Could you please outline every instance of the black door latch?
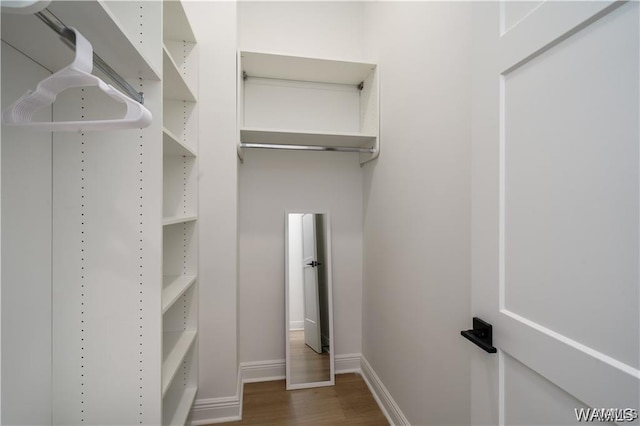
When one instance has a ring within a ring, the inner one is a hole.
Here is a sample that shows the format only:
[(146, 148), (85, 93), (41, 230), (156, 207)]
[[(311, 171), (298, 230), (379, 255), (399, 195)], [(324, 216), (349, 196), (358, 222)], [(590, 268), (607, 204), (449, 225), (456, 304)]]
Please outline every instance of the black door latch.
[(497, 349), (492, 344), (492, 325), (474, 316), (473, 321), (473, 329), (471, 330), (461, 331), (461, 335), (484, 350), (489, 353), (496, 353)]

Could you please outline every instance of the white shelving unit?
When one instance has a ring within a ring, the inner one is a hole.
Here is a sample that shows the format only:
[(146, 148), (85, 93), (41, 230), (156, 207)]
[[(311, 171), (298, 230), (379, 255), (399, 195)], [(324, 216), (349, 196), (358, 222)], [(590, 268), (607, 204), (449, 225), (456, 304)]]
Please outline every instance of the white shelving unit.
[(378, 157), (379, 149), (379, 95), (378, 68), (376, 64), (291, 56), (271, 53), (240, 51), (238, 55), (238, 101), (239, 157), (243, 159), (243, 148), (300, 149), (321, 147), (330, 150), (359, 151), (361, 165)]
[[(145, 0), (119, 1), (88, 0), (72, 2), (52, 2), (47, 8), (66, 25), (77, 28), (92, 44), (94, 52), (144, 96), (144, 103), (154, 117), (148, 128), (115, 131), (43, 133), (22, 129), (2, 127), (2, 218), (13, 221), (2, 234), (2, 245), (12, 247), (11, 253), (3, 253), (3, 322), (12, 325), (3, 336), (3, 360), (13, 365), (2, 377), (2, 387), (13, 391), (2, 393), (2, 422), (8, 424), (186, 424), (197, 392), (198, 359), (197, 200), (197, 92), (197, 45), (180, 1), (149, 2)], [(71, 63), (73, 52), (36, 15), (2, 15), (2, 104), (4, 108), (49, 74)], [(104, 98), (96, 88), (77, 88), (63, 92), (39, 119), (60, 121), (122, 117), (121, 105)], [(108, 78), (94, 70), (98, 76), (115, 86)]]
[(197, 392), (197, 307), (197, 258), (197, 144), (197, 50), (196, 41), (181, 3), (164, 0), (163, 5), (163, 42), (162, 46), (163, 80), (163, 284), (162, 298), (163, 330), (162, 391), (163, 402), (162, 425), (184, 425), (187, 421), (189, 413)]
[[(30, 249), (31, 253), (41, 253), (42, 247), (48, 247), (49, 281), (42, 279), (37, 294), (49, 296), (49, 324), (38, 324), (39, 330), (50, 332), (48, 352), (3, 340), (3, 359), (9, 359), (9, 348), (32, 354), (11, 367), (16, 371), (33, 369), (41, 382), (20, 379), (12, 386), (3, 371), (3, 387), (13, 388), (11, 401), (2, 396), (2, 421), (8, 424), (160, 424), (163, 415), (162, 384), (162, 317), (162, 211), (162, 38), (161, 3), (143, 1), (113, 2), (93, 1), (53, 2), (47, 8), (66, 25), (77, 29), (88, 39), (96, 53), (137, 91), (144, 92), (144, 102), (154, 118), (147, 128), (116, 131), (40, 133), (25, 129), (2, 128), (3, 160), (10, 147), (29, 146), (34, 137), (45, 138), (46, 142), (14, 156), (12, 161), (31, 171), (37, 157), (49, 166), (47, 179), (30, 178), (19, 181), (25, 194), (33, 193), (32, 186), (43, 188), (51, 202), (36, 208), (49, 213), (50, 231), (41, 233)], [(3, 105), (16, 99), (21, 93), (11, 93), (5, 88), (19, 86), (22, 93), (34, 88), (42, 76), (33, 78), (35, 72), (47, 74), (71, 63), (73, 53), (50, 28), (34, 15), (11, 15), (2, 13), (3, 56), (10, 53), (10, 60), (2, 61)], [(69, 89), (58, 96), (44, 120), (62, 121), (122, 117), (122, 107), (91, 87)], [(3, 163), (3, 211), (10, 206), (5, 201), (5, 182), (12, 182), (18, 175), (6, 174)], [(7, 318), (3, 312), (2, 320), (19, 330), (23, 327), (17, 319)], [(26, 221), (24, 206), (15, 202), (10, 208), (23, 214), (17, 221)], [(31, 356), (47, 356), (47, 372)], [(116, 87), (114, 83), (94, 69), (95, 74)], [(31, 335), (32, 339), (48, 341), (43, 335)], [(30, 263), (39, 264), (42, 260), (31, 256)], [(3, 285), (4, 303), (10, 294)], [(33, 296), (25, 293), (21, 299), (28, 300)], [(31, 228), (42, 229), (33, 222)]]

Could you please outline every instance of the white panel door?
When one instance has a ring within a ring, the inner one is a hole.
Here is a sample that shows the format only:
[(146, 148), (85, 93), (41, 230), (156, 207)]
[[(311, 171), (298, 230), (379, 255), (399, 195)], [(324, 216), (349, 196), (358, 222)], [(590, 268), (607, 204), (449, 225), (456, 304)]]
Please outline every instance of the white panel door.
[(635, 2), (545, 2), (495, 2), (474, 4), (473, 188), (472, 239), (473, 314), (493, 324), (494, 345), (498, 348), (497, 356), (474, 349), (472, 353), (472, 424), (577, 424), (586, 417), (638, 424), (637, 413), (640, 404), (639, 167), (639, 4)]
[(318, 353), (322, 353), (321, 344), (321, 335), (318, 284), (316, 239), (315, 230), (315, 214), (304, 214), (302, 218), (303, 226), (302, 230), (303, 250), (303, 279), (304, 283), (303, 287), (304, 295), (304, 327), (305, 343)]

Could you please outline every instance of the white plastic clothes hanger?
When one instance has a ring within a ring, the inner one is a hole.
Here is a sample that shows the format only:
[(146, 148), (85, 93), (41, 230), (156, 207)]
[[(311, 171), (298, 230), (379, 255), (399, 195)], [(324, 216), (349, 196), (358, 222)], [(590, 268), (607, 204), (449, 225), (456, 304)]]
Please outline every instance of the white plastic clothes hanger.
[[(130, 98), (92, 74), (93, 64), (93, 50), (90, 42), (74, 28), (69, 27), (75, 34), (75, 58), (71, 64), (41, 81), (35, 91), (29, 91), (9, 107), (2, 112), (2, 123), (4, 124), (44, 131), (86, 131), (127, 129), (148, 127), (152, 120), (152, 114), (146, 107)], [(96, 86), (116, 101), (126, 104), (127, 108), (124, 118), (116, 119), (58, 122), (31, 122), (33, 115), (36, 111), (52, 104), (55, 100), (58, 94), (68, 88)]]
[(31, 14), (39, 12), (47, 7), (51, 2), (51, 0), (0, 0), (0, 9), (2, 13), (23, 14)]

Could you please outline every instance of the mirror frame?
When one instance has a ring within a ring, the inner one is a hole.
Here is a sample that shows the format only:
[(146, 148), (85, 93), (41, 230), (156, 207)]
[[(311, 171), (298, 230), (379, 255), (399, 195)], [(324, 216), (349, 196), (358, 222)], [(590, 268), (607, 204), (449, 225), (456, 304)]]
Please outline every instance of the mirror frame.
[[(285, 223), (285, 351), (286, 357), (285, 361), (286, 371), (286, 389), (289, 390), (311, 388), (335, 385), (335, 347), (334, 342), (333, 309), (332, 249), (331, 228), (331, 220), (329, 211), (305, 210), (286, 210), (284, 215)], [(329, 324), (330, 368), (329, 380), (323, 381), (293, 384), (291, 374), (291, 363), (290, 332), (289, 327), (290, 316), (289, 312), (290, 308), (289, 291), (290, 286), (289, 277), (289, 214), (322, 214), (325, 218), (325, 236), (326, 270), (328, 293)]]

